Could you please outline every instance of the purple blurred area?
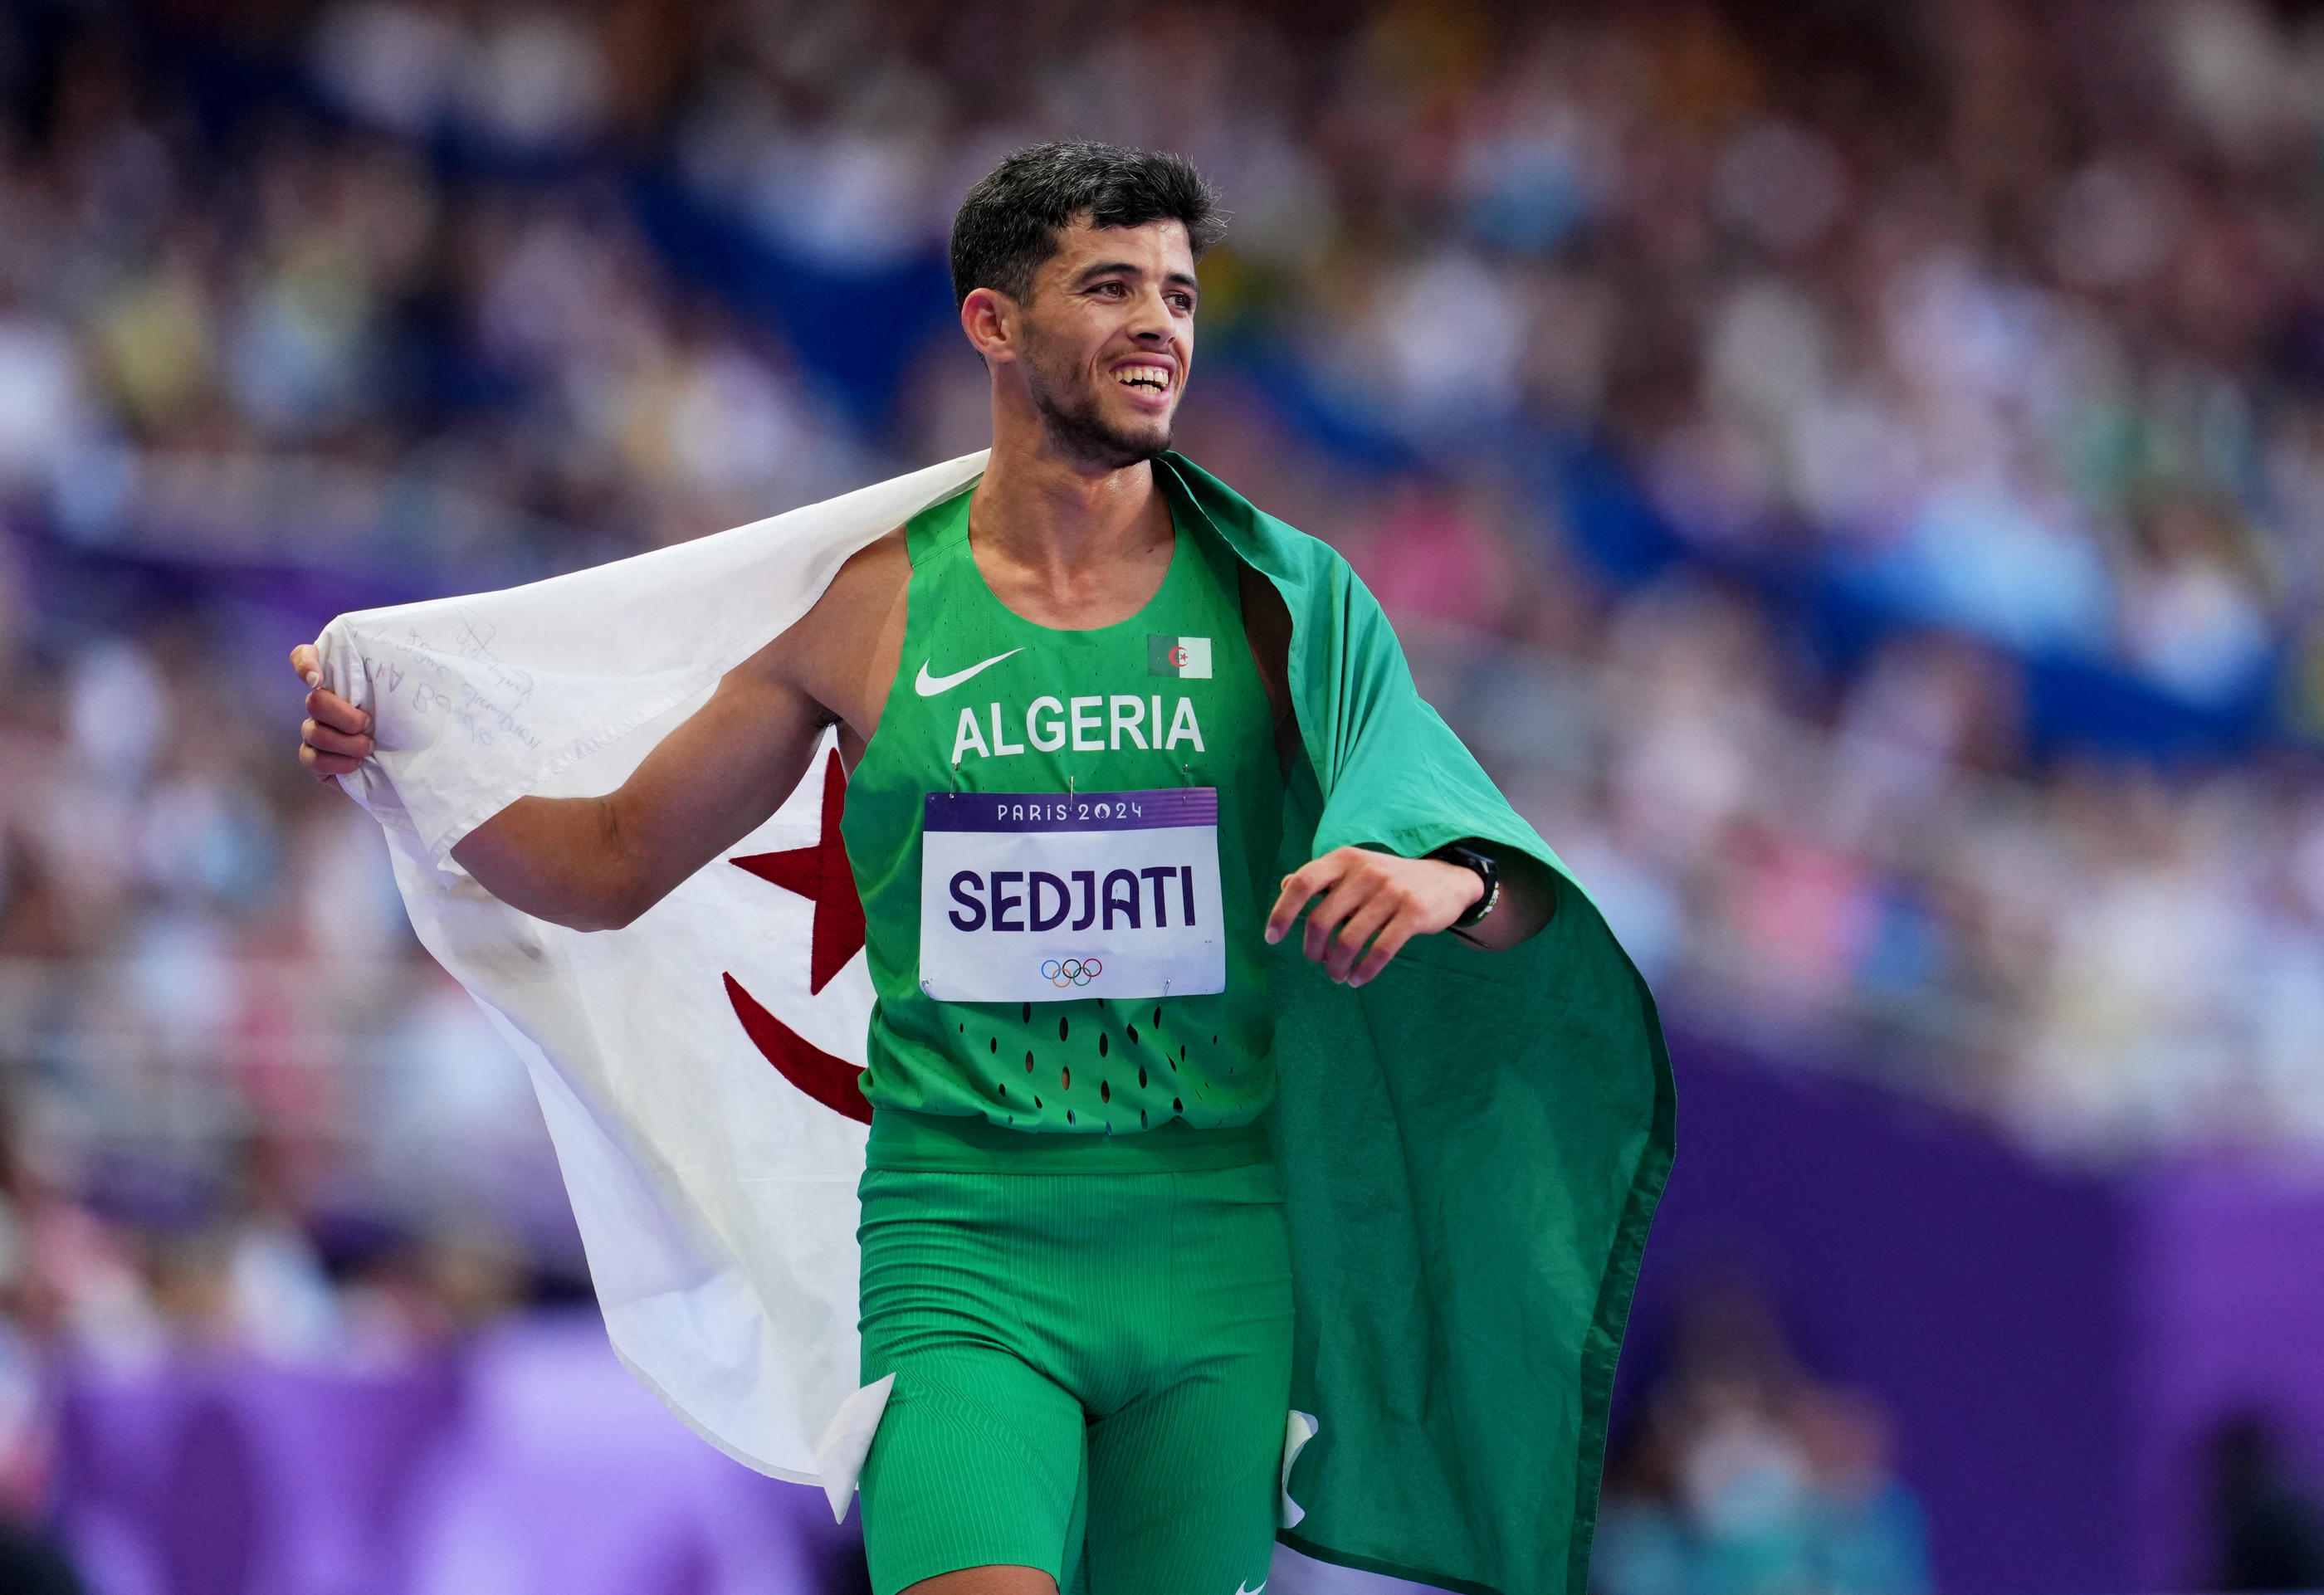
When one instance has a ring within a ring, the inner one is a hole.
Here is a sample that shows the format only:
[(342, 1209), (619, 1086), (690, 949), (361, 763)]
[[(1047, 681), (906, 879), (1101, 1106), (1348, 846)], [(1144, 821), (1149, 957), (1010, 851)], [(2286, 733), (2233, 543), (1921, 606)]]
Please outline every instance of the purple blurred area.
[[(0, 1584), (114, 1595), (516, 1587), (546, 1566), (648, 1590), (851, 1587), (815, 1514), (677, 1434), (569, 1320), (586, 1273), (524, 1072), (410, 936), (371, 821), (295, 771), (288, 650), (340, 609), (525, 581), (750, 521), (984, 442), (983, 378), (954, 326), (941, 244), (964, 186), (1017, 143), (1072, 134), (1184, 150), (1216, 179), (1234, 222), (1203, 269), (1202, 346), (1178, 442), (1259, 503), (1342, 549), (1396, 619), (1425, 691), (1595, 894), (1680, 1032), (1681, 1155), (1629, 1346), (1596, 1581), (1603, 1595), (1887, 1595), (2322, 1586), (2324, 1012), (2324, 7), (2301, 0), (1378, 0), (1119, 8), (1071, 0), (0, 0)], [(607, 1504), (564, 1527), (556, 1495)]]
[(391, 1373), (300, 1369), (242, 1359), (134, 1374), (82, 1368), (67, 1381), (63, 1458), (56, 1487), (57, 1527), (93, 1587), (126, 1595), (811, 1595), (870, 1588), (857, 1529), (835, 1523), (821, 1491), (759, 1477), (702, 1444), (618, 1366), (592, 1314), (506, 1323), (438, 1363)]
[(1684, 1036), (1674, 1049), (1689, 1129), (1650, 1249), (1626, 1378), (1631, 1439), (1616, 1436), (1617, 1471), (1649, 1444), (1665, 1397), (1646, 1392), (1651, 1369), (1705, 1357), (1687, 1341), (1712, 1341), (1711, 1361), (1752, 1361), (1752, 1342), (1776, 1333), (1787, 1356), (1844, 1388), (1879, 1393), (1899, 1469), (1924, 1503), (1940, 1588), (2073, 1591), (2189, 1588), (2220, 1572), (2215, 1451), (2223, 1418), (2264, 1412), (2293, 1436), (2302, 1468), (2324, 1462), (2324, 1176), (2312, 1166), (2211, 1160), (2103, 1175), (2045, 1165), (1995, 1142), (1957, 1115), (1849, 1082), (1771, 1074), (1764, 1061)]

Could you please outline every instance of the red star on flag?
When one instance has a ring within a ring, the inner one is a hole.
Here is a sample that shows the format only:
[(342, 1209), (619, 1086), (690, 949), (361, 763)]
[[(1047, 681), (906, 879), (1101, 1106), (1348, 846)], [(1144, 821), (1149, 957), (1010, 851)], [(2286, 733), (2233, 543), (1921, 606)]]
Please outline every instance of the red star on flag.
[(825, 764), (819, 839), (814, 846), (732, 859), (732, 864), (815, 902), (810, 952), (810, 992), (816, 995), (865, 944), (864, 914), (840, 830), (847, 780), (836, 749), (833, 750)]
[[(840, 832), (847, 778), (835, 748), (826, 759), (818, 840), (814, 846), (731, 859), (733, 864), (815, 903), (810, 939), (810, 995), (818, 994), (865, 944), (865, 917)], [(801, 1092), (846, 1117), (868, 1123), (872, 1112), (860, 1090), (861, 1069), (813, 1046), (769, 1011), (729, 973), (723, 976), (730, 1000), (743, 1028), (771, 1065)]]

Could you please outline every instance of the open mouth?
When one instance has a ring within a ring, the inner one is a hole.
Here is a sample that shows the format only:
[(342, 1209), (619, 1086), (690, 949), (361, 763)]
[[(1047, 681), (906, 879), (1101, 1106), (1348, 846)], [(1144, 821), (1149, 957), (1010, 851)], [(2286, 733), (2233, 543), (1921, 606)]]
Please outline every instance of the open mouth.
[(1171, 383), (1172, 373), (1167, 366), (1142, 364), (1116, 367), (1111, 374), (1116, 382), (1136, 392), (1158, 397), (1167, 392)]

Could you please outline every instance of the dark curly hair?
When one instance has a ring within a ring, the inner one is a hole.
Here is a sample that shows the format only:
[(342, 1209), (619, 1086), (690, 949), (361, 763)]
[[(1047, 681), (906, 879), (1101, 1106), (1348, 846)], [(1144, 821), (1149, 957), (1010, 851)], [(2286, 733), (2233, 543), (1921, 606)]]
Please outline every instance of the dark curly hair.
[(1021, 302), (1028, 296), (1038, 269), (1058, 251), (1057, 232), (1084, 215), (1098, 227), (1133, 227), (1172, 218), (1184, 224), (1197, 259), (1223, 235), (1225, 219), (1211, 186), (1185, 157), (1086, 141), (1056, 141), (1017, 150), (972, 187), (956, 213), (950, 234), (950, 267), (957, 304), (977, 287), (992, 289)]

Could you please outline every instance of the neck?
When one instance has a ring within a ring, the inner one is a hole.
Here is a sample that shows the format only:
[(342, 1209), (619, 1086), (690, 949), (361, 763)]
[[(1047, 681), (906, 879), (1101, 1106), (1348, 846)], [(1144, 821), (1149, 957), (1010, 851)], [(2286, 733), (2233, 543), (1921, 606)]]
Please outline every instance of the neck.
[(1015, 566), (1069, 581), (1097, 567), (1111, 567), (1150, 549), (1172, 533), (1168, 510), (1148, 461), (1115, 468), (1074, 458), (1060, 448), (1036, 415), (1016, 415), (996, 404), (994, 447), (970, 507), (971, 539)]

